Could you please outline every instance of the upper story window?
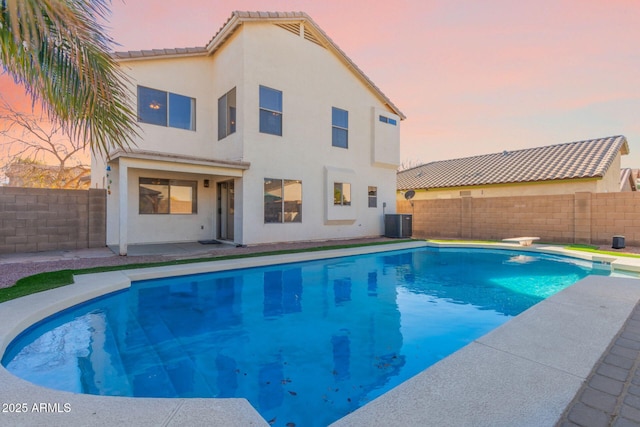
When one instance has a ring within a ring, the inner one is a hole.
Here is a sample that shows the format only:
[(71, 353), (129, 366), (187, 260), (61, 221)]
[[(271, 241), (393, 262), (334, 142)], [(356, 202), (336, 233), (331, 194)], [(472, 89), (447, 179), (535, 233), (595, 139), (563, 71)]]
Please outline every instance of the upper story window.
[(282, 136), (282, 92), (280, 91), (263, 86), (259, 86), (259, 101), (260, 109), (259, 130), (261, 133), (265, 133)]
[(381, 115), (379, 115), (379, 121), (385, 123), (396, 126), (397, 125), (397, 121), (395, 119), (391, 118)]
[(139, 122), (172, 127), (189, 130), (195, 130), (195, 99), (186, 96), (141, 86), (138, 86), (138, 120)]
[(351, 187), (350, 183), (344, 183), (334, 182), (334, 205), (348, 206), (351, 205)]
[(236, 131), (236, 88), (234, 88), (218, 99), (218, 140), (222, 139)]
[(344, 110), (334, 107), (332, 107), (332, 146), (344, 148), (348, 148), (348, 111)]

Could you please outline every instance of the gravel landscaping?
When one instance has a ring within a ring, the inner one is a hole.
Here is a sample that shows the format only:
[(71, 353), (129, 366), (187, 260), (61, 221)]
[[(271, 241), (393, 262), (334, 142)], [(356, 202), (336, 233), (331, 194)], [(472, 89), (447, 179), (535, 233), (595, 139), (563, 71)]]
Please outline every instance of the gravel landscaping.
[(121, 256), (117, 255), (107, 248), (48, 253), (44, 252), (38, 253), (14, 255), (0, 255), (0, 288), (12, 286), (21, 278), (39, 273), (69, 269), (79, 269), (103, 266), (110, 266), (169, 261), (179, 259), (211, 258), (219, 256), (311, 248), (340, 245), (371, 243), (385, 241), (395, 241), (395, 239), (381, 237), (379, 238), (336, 240), (313, 242), (279, 243), (241, 247), (235, 247), (227, 245), (212, 245), (210, 249), (203, 253), (176, 256), (158, 255), (130, 256)]

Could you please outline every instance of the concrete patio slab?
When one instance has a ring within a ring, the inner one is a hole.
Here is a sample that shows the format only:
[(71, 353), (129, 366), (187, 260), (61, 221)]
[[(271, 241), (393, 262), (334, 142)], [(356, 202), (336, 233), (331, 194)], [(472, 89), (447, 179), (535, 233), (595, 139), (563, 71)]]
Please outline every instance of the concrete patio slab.
[[(614, 335), (620, 330), (629, 314), (640, 299), (640, 284), (637, 279), (630, 279), (590, 276), (546, 301), (531, 308), (501, 327), (478, 339), (477, 342), (488, 346), (544, 365), (553, 367), (583, 379), (587, 377)], [(604, 288), (608, 294), (606, 299), (600, 295)]]
[(351, 414), (333, 424), (332, 427), (371, 426), (457, 426), (486, 426), (499, 427), (552, 426), (560, 416), (581, 385), (582, 379), (569, 374), (477, 343), (473, 343)]
[[(170, 256), (193, 255), (206, 253), (214, 249), (232, 249), (237, 246), (231, 243), (209, 244), (202, 244), (198, 242), (185, 242), (181, 243), (164, 243), (144, 244), (128, 245), (127, 250), (128, 256), (136, 256), (157, 255)], [(116, 245), (108, 247), (116, 254), (119, 254), (119, 247)]]

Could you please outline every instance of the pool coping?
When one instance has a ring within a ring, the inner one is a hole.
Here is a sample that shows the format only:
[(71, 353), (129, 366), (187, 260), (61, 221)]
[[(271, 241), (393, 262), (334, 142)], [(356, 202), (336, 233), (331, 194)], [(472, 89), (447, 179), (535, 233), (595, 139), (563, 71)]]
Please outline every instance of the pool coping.
[[(640, 288), (636, 279), (590, 276), (524, 312), (510, 321), (338, 421), (334, 426), (379, 425), (397, 424), (410, 425), (553, 425), (558, 420), (612, 339), (622, 326), (640, 298)], [(116, 423), (143, 425), (165, 425), (198, 424), (239, 426), (268, 424), (245, 399), (160, 399), (93, 396), (53, 390), (34, 385), (14, 376), (0, 366), (0, 404), (14, 404), (9, 413), (0, 412), (0, 425), (9, 422), (13, 425), (50, 425), (55, 422), (70, 425), (112, 425)], [(524, 247), (512, 244), (443, 243), (417, 241), (404, 243), (216, 261), (192, 264), (135, 269), (75, 276), (75, 284), (27, 296), (0, 304), (3, 320), (0, 325), (0, 358), (10, 342), (24, 329), (55, 312), (95, 297), (129, 287), (131, 281), (362, 254), (430, 246), (488, 248), (550, 253), (571, 256), (591, 261), (599, 255), (540, 245)], [(640, 272), (640, 260), (607, 257), (594, 259), (611, 266), (613, 270)], [(24, 404), (25, 412), (15, 413), (16, 404)]]

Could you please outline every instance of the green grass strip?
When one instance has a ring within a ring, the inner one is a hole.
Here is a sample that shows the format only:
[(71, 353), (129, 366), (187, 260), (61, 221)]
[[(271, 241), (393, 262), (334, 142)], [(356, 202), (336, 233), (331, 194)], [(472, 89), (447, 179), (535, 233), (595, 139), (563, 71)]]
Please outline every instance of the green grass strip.
[(25, 277), (17, 281), (15, 285), (7, 288), (0, 289), (0, 303), (13, 299), (27, 295), (63, 286), (73, 283), (73, 270), (60, 270), (60, 271), (40, 273), (31, 276)]
[(271, 251), (200, 258), (175, 260), (162, 262), (129, 264), (112, 266), (101, 266), (83, 269), (58, 271), (41, 273), (19, 279), (14, 286), (0, 289), (0, 303), (23, 296), (67, 285), (72, 284), (74, 275), (87, 274), (145, 268), (168, 266), (246, 258), (309, 252), (313, 252), (390, 244), (410, 242), (415, 240), (409, 239), (386, 241), (356, 244), (349, 244), (313, 247), (311, 248)]
[(614, 256), (634, 258), (640, 258), (640, 255), (631, 253), (612, 251), (600, 250), (596, 247), (589, 247), (586, 245), (569, 245), (565, 248), (572, 250), (601, 254)]

